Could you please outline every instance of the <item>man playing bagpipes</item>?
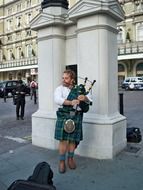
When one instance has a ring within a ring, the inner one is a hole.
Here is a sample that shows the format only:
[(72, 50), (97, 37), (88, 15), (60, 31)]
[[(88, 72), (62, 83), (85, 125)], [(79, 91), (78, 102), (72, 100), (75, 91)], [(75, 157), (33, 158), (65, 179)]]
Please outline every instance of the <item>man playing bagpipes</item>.
[(69, 168), (72, 169), (76, 169), (76, 165), (74, 157), (74, 152), (76, 148), (79, 143), (83, 138), (82, 128), (83, 112), (87, 112), (89, 108), (89, 105), (91, 101), (89, 94), (86, 94), (85, 91), (84, 85), (78, 85), (80, 86), (75, 85), (75, 77), (76, 77), (74, 72), (70, 70), (65, 70), (63, 74), (62, 81), (62, 85), (56, 88), (54, 95), (55, 102), (59, 107), (57, 113), (57, 118), (55, 130), (55, 139), (60, 141), (59, 142), (59, 172), (61, 173), (65, 173), (66, 169), (66, 163), (65, 165), (66, 155), (67, 157), (67, 163)]

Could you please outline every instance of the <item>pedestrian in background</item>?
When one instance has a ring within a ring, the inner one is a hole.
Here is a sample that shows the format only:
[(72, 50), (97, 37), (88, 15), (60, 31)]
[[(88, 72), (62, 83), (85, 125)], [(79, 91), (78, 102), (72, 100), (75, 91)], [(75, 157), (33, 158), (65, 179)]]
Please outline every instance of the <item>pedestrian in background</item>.
[(25, 99), (26, 89), (25, 85), (24, 85), (22, 80), (19, 80), (18, 83), (17, 87), (15, 91), (16, 97), (17, 95), (16, 104), (16, 116), (18, 121), (20, 116), (21, 120), (24, 120), (25, 104)]
[(7, 96), (5, 87), (4, 86), (3, 93), (4, 102), (6, 102), (6, 100)]
[(37, 96), (36, 91), (38, 87), (38, 85), (35, 79), (33, 79), (30, 84), (31, 94), (31, 101), (33, 96), (34, 98), (34, 104), (38, 103), (37, 102)]

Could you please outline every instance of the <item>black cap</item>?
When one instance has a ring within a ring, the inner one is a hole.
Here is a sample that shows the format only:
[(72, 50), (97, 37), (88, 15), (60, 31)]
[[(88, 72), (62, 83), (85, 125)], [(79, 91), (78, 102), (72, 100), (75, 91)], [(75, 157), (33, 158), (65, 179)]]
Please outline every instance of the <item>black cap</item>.
[(41, 8), (43, 9), (49, 7), (61, 7), (67, 9), (68, 9), (68, 5), (69, 5), (67, 0), (43, 0), (43, 2), (41, 4)]

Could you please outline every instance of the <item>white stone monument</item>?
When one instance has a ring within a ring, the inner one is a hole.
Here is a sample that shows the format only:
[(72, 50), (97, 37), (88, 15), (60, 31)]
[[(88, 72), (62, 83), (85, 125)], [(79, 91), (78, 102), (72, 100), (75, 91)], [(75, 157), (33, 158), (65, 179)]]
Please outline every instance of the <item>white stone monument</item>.
[[(77, 154), (84, 156), (101, 159), (110, 159), (126, 147), (126, 118), (119, 114), (118, 98), (117, 65), (117, 22), (120, 22), (124, 17), (123, 11), (117, 1), (109, 0), (79, 0), (72, 8), (68, 10), (65, 4), (54, 4), (47, 2), (48, 6), (44, 6), (42, 11), (31, 21), (31, 29), (38, 31), (38, 46), (39, 96), (39, 108), (37, 112), (32, 115), (32, 144), (50, 149), (57, 149), (57, 142), (54, 138), (54, 134), (56, 118), (56, 106), (54, 102), (53, 96), (55, 88), (60, 84), (63, 72), (66, 65), (70, 65), (77, 64), (78, 72), (78, 76), (83, 77), (88, 77), (91, 81), (95, 79), (96, 83), (92, 91), (93, 97), (93, 104), (90, 109), (90, 112), (84, 115), (83, 130), (84, 134), (84, 138), (78, 147), (76, 151)], [(79, 79), (79, 83), (84, 82)]]

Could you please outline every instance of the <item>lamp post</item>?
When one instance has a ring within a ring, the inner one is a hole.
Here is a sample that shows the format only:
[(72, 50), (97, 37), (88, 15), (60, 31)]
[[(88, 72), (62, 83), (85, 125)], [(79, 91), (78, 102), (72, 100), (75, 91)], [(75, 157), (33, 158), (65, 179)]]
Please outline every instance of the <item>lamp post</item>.
[(54, 6), (58, 7), (58, 6), (63, 8), (68, 9), (68, 1), (66, 0), (43, 0), (43, 2), (41, 4), (42, 9), (49, 7), (56, 7)]

